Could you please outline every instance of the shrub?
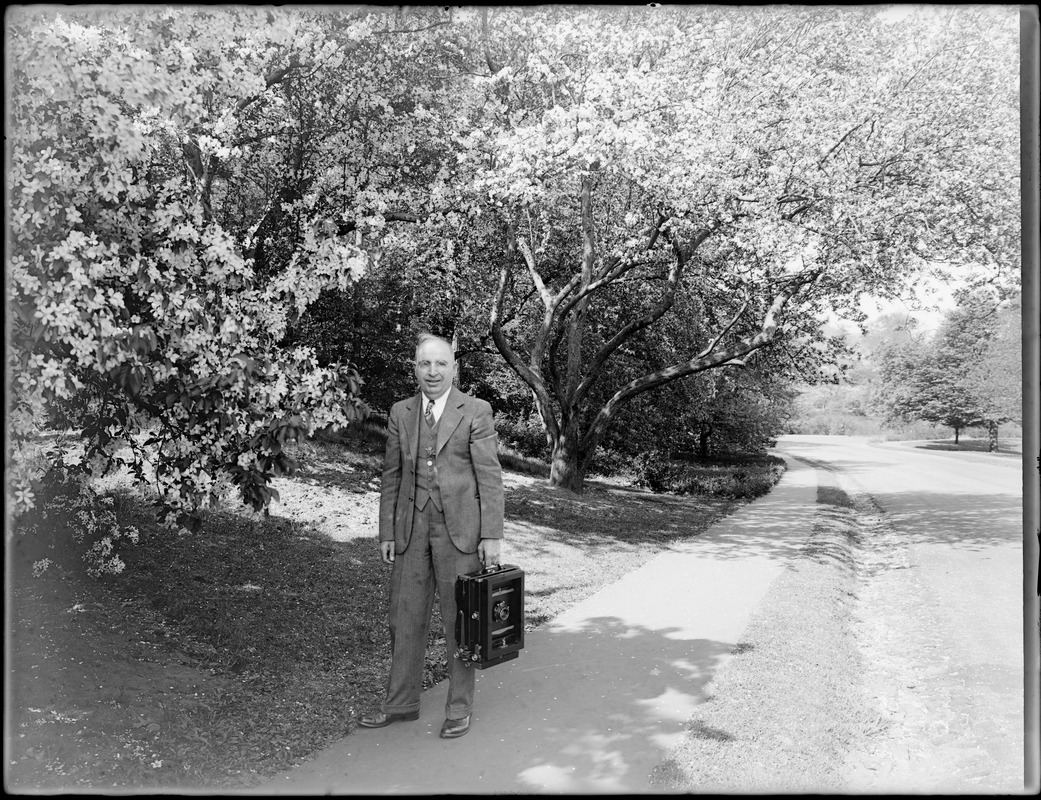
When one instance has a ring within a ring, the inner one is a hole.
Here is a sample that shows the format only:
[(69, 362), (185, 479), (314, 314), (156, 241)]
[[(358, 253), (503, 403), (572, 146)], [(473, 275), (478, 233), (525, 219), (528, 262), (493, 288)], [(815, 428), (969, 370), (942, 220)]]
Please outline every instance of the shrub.
[(33, 574), (39, 576), (53, 564), (70, 569), (79, 560), (86, 563), (88, 575), (97, 578), (105, 574), (117, 574), (123, 571), (125, 565), (119, 553), (120, 547), (138, 542), (138, 531), (135, 527), (119, 525), (112, 496), (99, 493), (88, 484), (88, 477), (63, 467), (56, 467), (45, 474), (40, 485), (41, 502), (16, 525), (13, 545), (17, 563), (24, 565), (32, 563)]
[(653, 491), (718, 497), (730, 499), (752, 499), (767, 494), (781, 477), (785, 468), (784, 461), (773, 456), (735, 457), (725, 460), (695, 463), (677, 463), (670, 460), (662, 452), (638, 454), (634, 459), (634, 482)]
[(633, 467), (633, 478), (636, 485), (648, 488), (655, 492), (666, 492), (673, 491), (681, 469), (671, 463), (665, 454), (660, 451), (649, 451), (647, 452), (639, 453), (632, 459)]
[(520, 454), (511, 448), (500, 443), (498, 453), (501, 466), (505, 469), (537, 477), (548, 478), (550, 473), (550, 465), (543, 460)]
[(514, 450), (521, 455), (533, 458), (545, 460), (549, 458), (550, 452), (545, 433), (538, 419), (518, 420), (503, 416), (496, 419), (495, 425), (500, 443)]
[(633, 471), (633, 457), (616, 449), (600, 447), (596, 450), (587, 470), (587, 474), (595, 474), (605, 476), (624, 475)]

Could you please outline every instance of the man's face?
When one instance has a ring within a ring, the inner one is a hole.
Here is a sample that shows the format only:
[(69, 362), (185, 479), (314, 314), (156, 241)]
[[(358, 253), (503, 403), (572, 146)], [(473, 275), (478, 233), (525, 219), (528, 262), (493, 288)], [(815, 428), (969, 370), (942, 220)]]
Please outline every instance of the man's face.
[(437, 399), (451, 388), (454, 375), (454, 357), (450, 347), (443, 342), (436, 340), (428, 340), (417, 349), (414, 369), (417, 380), (423, 392), (431, 399)]

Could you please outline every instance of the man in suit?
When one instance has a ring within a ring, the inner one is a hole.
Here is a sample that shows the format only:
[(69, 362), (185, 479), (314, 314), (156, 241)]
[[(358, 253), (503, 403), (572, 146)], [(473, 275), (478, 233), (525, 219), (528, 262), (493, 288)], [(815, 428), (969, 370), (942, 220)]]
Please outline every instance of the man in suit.
[(448, 653), (449, 686), (441, 738), (455, 738), (468, 733), (475, 688), (475, 670), (455, 656), (456, 576), (498, 564), (503, 528), (504, 494), (492, 411), (489, 403), (469, 396), (452, 386), (455, 369), (453, 350), (446, 340), (428, 335), (420, 338), (413, 367), (421, 392), (391, 408), (382, 478), (379, 530), (379, 542), (383, 561), (391, 565), (389, 621), (392, 661), (386, 697), (380, 710), (360, 717), (359, 725), (372, 728), (418, 718), (424, 659), (435, 586), (438, 593)]

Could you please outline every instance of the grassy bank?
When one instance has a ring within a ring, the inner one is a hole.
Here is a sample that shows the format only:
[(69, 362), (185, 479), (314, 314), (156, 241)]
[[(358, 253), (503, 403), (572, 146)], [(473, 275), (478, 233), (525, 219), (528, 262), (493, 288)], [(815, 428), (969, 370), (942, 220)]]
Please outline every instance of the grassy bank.
[(864, 498), (853, 498), (823, 470), (818, 491), (816, 520), (800, 560), (777, 579), (747, 627), (740, 642), (708, 687), (709, 696), (689, 723), (683, 741), (655, 771), (651, 783), (663, 791), (731, 794), (784, 793), (848, 793), (847, 755), (886, 724), (871, 709), (862, 684), (863, 658), (855, 628), (862, 541), (872, 508)]
[[(126, 487), (113, 487), (117, 517), (140, 530), (140, 543), (125, 552), (124, 574), (92, 581), (80, 570), (54, 567), (35, 579), (26, 564), (9, 564), (6, 787), (12, 791), (108, 790), (113, 791), (244, 789), (299, 762), (352, 730), (356, 715), (379, 703), (390, 658), (385, 625), (387, 572), (375, 549), (381, 445), (357, 440), (349, 447), (336, 442), (301, 445), (299, 474), (277, 482), (281, 500), (266, 517), (228, 511), (210, 514), (198, 534), (176, 536), (155, 526), (148, 503)], [(526, 625), (533, 628), (653, 557), (672, 541), (696, 536), (743, 501), (733, 495), (656, 494), (615, 481), (590, 481), (583, 495), (550, 489), (538, 466), (507, 459), (505, 563), (516, 563), (526, 570)], [(730, 472), (737, 483), (775, 481), (780, 475), (776, 460), (766, 458), (705, 466), (715, 486), (734, 487), (718, 475)], [(444, 641), (435, 611), (425, 678), (427, 686), (443, 678)]]
[[(953, 439), (927, 440), (916, 444), (919, 449), (959, 452), (975, 452), (990, 453), (990, 443), (988, 438), (971, 438), (961, 437), (957, 443)], [(996, 454), (1013, 455), (1022, 455), (1022, 438), (998, 438)]]

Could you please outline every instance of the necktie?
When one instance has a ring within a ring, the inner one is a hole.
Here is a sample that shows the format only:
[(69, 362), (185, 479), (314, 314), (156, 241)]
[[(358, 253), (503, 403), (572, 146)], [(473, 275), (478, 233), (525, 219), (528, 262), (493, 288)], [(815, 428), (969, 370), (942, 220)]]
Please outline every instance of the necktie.
[(432, 426), (434, 425), (435, 421), (433, 414), (434, 404), (434, 400), (428, 400), (428, 403), (426, 407), (425, 414), (426, 421)]

